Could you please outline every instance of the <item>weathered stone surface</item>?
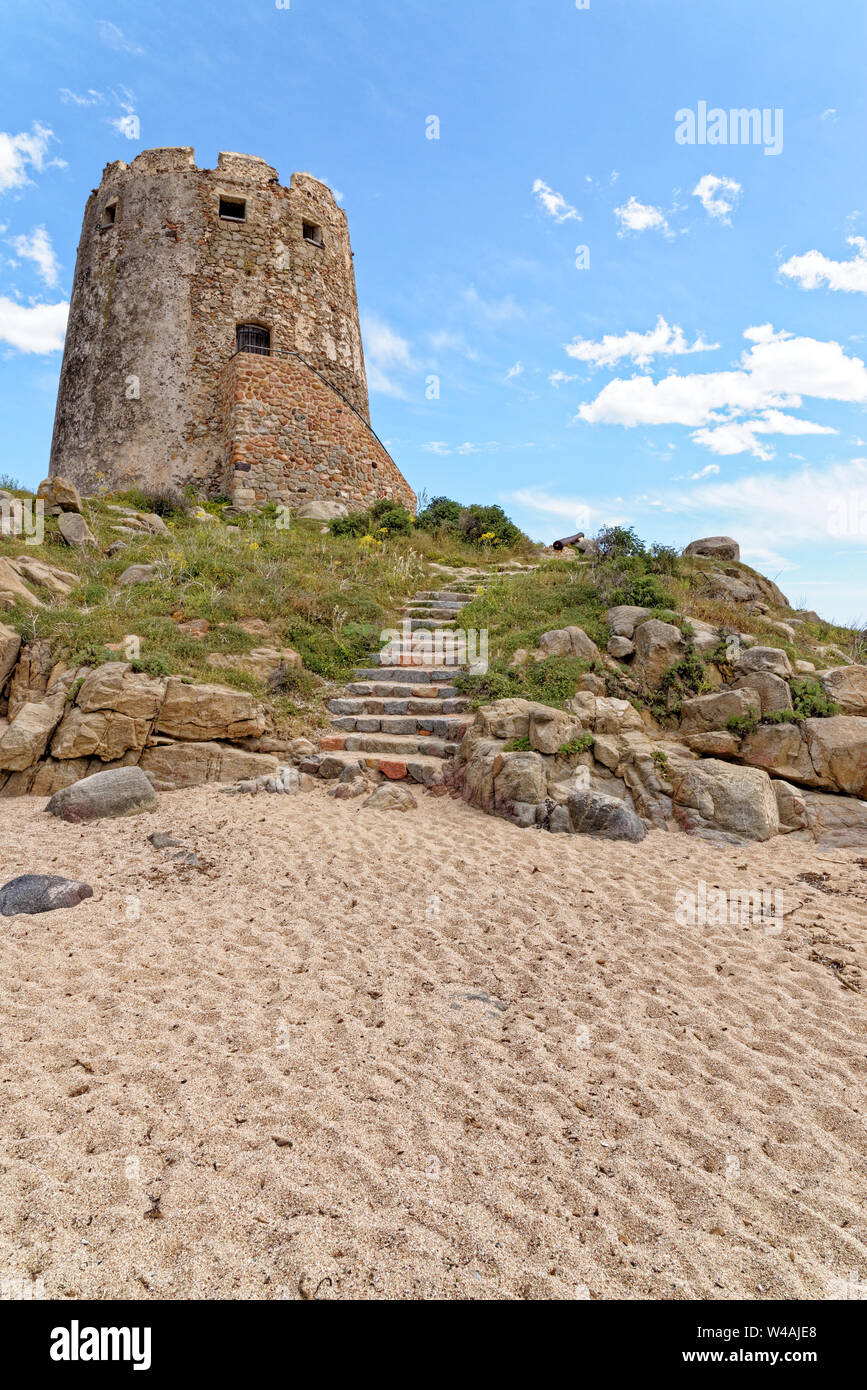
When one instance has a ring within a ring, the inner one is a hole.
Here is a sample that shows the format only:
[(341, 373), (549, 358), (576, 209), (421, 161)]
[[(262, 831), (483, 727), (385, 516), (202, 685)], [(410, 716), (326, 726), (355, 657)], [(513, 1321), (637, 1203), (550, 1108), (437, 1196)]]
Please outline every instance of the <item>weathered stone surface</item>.
[(69, 822), (90, 822), (98, 819), (140, 814), (155, 810), (158, 803), (156, 791), (140, 766), (131, 766), (99, 772), (55, 793), (45, 808), (47, 812)]
[(477, 712), (474, 724), (474, 729), (477, 735), (486, 738), (509, 740), (529, 736), (530, 715), (535, 703), (516, 697), (500, 700), (482, 708)]
[(687, 747), (694, 752), (709, 757), (737, 757), (740, 749), (740, 739), (734, 733), (724, 730), (709, 731), (687, 734), (683, 738)]
[(607, 610), (605, 616), (612, 635), (629, 639), (633, 637), (636, 626), (650, 617), (652, 610), (645, 607), (626, 605), (620, 605)]
[(21, 647), (21, 638), (18, 632), (13, 628), (4, 624), (0, 624), (0, 690), (1, 692), (18, 659)]
[(217, 668), (245, 671), (261, 680), (265, 681), (282, 669), (302, 670), (302, 659), (299, 653), (293, 649), (287, 648), (259, 647), (242, 654), (231, 654), (211, 653), (207, 656), (209, 664)]
[(141, 757), (140, 765), (158, 791), (178, 789), (212, 783), (233, 782), (275, 773), (279, 765), (278, 758), (274, 755), (248, 752), (219, 743), (218, 742), (178, 743), (146, 748)]
[(111, 662), (98, 667), (86, 676), (77, 694), (76, 703), (80, 710), (87, 712), (104, 710), (126, 715), (133, 719), (149, 721), (155, 718), (166, 693), (166, 681), (133, 670), (127, 662)]
[(9, 561), (21, 577), (33, 584), (47, 588), (53, 595), (66, 596), (79, 584), (79, 577), (72, 572), (49, 565), (35, 557), (24, 554), (15, 557)]
[(572, 656), (591, 661), (600, 659), (601, 655), (597, 646), (580, 627), (572, 626), (561, 629), (548, 631), (539, 637), (539, 649), (545, 657), (556, 656)]
[(800, 788), (782, 780), (773, 780), (773, 786), (777, 802), (781, 834), (791, 833), (808, 829), (808, 822), (805, 797), (809, 794)]
[(604, 734), (619, 734), (631, 731), (643, 733), (645, 728), (641, 715), (629, 701), (615, 697), (596, 697), (592, 726), (593, 732)]
[(97, 548), (97, 541), (84, 518), (80, 513), (73, 511), (67, 511), (61, 513), (57, 520), (58, 528), (64, 541), (71, 547), (82, 548), (87, 546)]
[(6, 556), (0, 556), (0, 607), (11, 608), (17, 601), (21, 600), (31, 608), (41, 608), (45, 605), (23, 582), (15, 567)]
[(684, 551), (684, 555), (694, 555), (705, 556), (717, 560), (740, 561), (740, 550), (739, 545), (733, 538), (726, 536), (715, 536), (699, 539), (688, 544)]
[(642, 821), (620, 799), (590, 790), (575, 790), (568, 798), (567, 807), (573, 832), (598, 836), (605, 838), (639, 842), (645, 838), (646, 829)]
[(759, 717), (761, 713), (761, 702), (756, 692), (747, 690), (725, 690), (684, 700), (681, 711), (681, 729), (683, 733), (691, 733), (725, 729), (729, 718)]
[(714, 650), (718, 646), (720, 639), (720, 628), (688, 614), (685, 620), (692, 629), (692, 644), (695, 651), (701, 655)]
[(4, 728), (0, 725), (0, 770), (20, 771), (30, 767), (42, 757), (51, 735), (63, 713), (65, 703), (63, 696), (59, 696), (23, 705)]
[(739, 757), (746, 764), (764, 769), (785, 780), (791, 780), (809, 785), (819, 785), (819, 780), (813, 765), (801, 725), (789, 723), (762, 725), (742, 740)]
[(54, 667), (53, 655), (49, 643), (41, 638), (22, 646), (18, 662), (13, 671), (8, 690), (9, 703), (8, 714), (10, 721), (25, 704), (43, 699), (47, 691), (49, 680)]
[(736, 664), (736, 672), (739, 677), (746, 673), (756, 671), (769, 672), (783, 679), (793, 676), (793, 670), (787, 654), (777, 647), (755, 646), (741, 651)]
[(839, 714), (867, 717), (867, 665), (854, 664), (820, 671), (817, 675), (830, 698), (839, 704)]
[(329, 521), (348, 514), (348, 507), (343, 503), (335, 501), (320, 500), (303, 503), (295, 509), (294, 514), (298, 519), (309, 519), (321, 521)]
[(766, 772), (754, 767), (743, 767), (714, 759), (707, 759), (691, 763), (674, 764), (671, 771), (671, 783), (676, 817), (685, 829), (698, 830), (705, 827), (730, 832), (743, 839), (764, 841), (779, 832), (779, 817), (776, 798), (771, 781)]
[(624, 637), (615, 635), (611, 637), (607, 645), (607, 653), (618, 660), (625, 660), (634, 655), (635, 649), (633, 642), (629, 639)]
[(384, 811), (395, 810), (403, 812), (416, 809), (417, 805), (415, 797), (407, 787), (394, 784), (384, 783), (377, 787), (373, 792), (363, 803), (363, 807)]
[(266, 726), (265, 710), (249, 693), (217, 685), (189, 685), (176, 678), (169, 678), (163, 704), (158, 716), (156, 727), (158, 732), (182, 740), (209, 741), (215, 739), (233, 740), (262, 735)]
[(760, 703), (760, 711), (762, 715), (783, 711), (792, 711), (793, 705), (790, 688), (785, 679), (766, 670), (752, 670), (738, 676), (735, 689), (745, 691), (752, 691), (757, 695)]
[(864, 799), (867, 795), (867, 718), (840, 715), (826, 718), (812, 718), (804, 721), (804, 730), (812, 762), (818, 776), (819, 784)]
[(546, 796), (547, 780), (543, 759), (538, 753), (514, 752), (501, 754), (494, 764), (494, 804), (497, 809), (507, 811), (516, 802), (539, 802)]
[(86, 899), (93, 897), (93, 889), (89, 884), (54, 875), (37, 875), (27, 874), (9, 881), (0, 888), (0, 915), (10, 917), (19, 914), (33, 915), (76, 906)]
[(156, 573), (156, 568), (154, 564), (140, 563), (128, 566), (121, 574), (117, 580), (118, 586), (126, 586), (138, 583), (152, 582)]
[(823, 848), (867, 848), (867, 802), (852, 797), (805, 791), (803, 797), (808, 827), (818, 845)]
[(543, 705), (532, 705), (530, 713), (528, 736), (532, 750), (549, 755), (555, 755), (561, 746), (571, 741), (584, 731), (580, 718), (572, 714)]
[(680, 660), (687, 648), (679, 628), (658, 619), (649, 619), (636, 627), (633, 639), (636, 651), (634, 662), (637, 674), (652, 689), (657, 689), (666, 670)]
[(127, 715), (108, 710), (88, 712), (75, 707), (67, 710), (52, 740), (51, 753), (56, 759), (73, 759), (94, 756), (106, 762), (117, 760), (130, 750), (142, 750), (150, 729), (150, 720), (135, 720)]
[(66, 512), (81, 512), (82, 508), (81, 498), (78, 490), (72, 482), (59, 475), (44, 479), (39, 485), (36, 495), (37, 499), (41, 499), (49, 506), (55, 506)]

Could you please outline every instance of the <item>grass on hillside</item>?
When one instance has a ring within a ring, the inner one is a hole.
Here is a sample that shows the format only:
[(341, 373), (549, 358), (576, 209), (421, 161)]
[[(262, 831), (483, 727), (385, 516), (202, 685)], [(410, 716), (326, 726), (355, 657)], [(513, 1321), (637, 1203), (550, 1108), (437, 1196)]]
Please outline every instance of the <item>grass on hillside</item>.
[[(129, 492), (84, 502), (84, 514), (101, 550), (71, 548), (63, 541), (54, 518), (46, 517), (43, 545), (25, 545), (25, 538), (0, 537), (0, 555), (37, 558), (79, 575), (80, 587), (36, 612), (22, 602), (0, 616), (29, 639), (48, 639), (56, 658), (84, 666), (120, 658), (108, 648), (133, 634), (140, 639), (140, 670), (241, 687), (271, 701), (280, 727), (290, 733), (327, 724), (323, 703), (335, 684), (350, 680), (353, 669), (378, 648), (381, 630), (396, 625), (396, 611), (409, 593), (429, 586), (429, 563), (477, 564), (489, 557), (480, 547), (423, 531), (388, 538), (375, 546), (361, 544), (357, 538), (322, 534), (321, 522), (294, 521), (284, 530), (276, 507), (224, 523), (220, 503), (204, 504), (213, 521), (198, 520), (182, 510), (163, 514), (172, 536), (124, 535), (114, 529), (124, 520), (111, 503), (153, 510), (146, 496)], [(292, 647), (303, 656), (303, 672), (287, 671), (278, 689), (270, 689), (250, 673), (210, 666), (208, 653), (239, 654), (264, 645)], [(157, 571), (152, 581), (118, 588), (117, 581), (128, 565), (154, 563)], [(237, 624), (253, 617), (269, 623), (274, 639), (248, 634)], [(180, 631), (181, 621), (207, 619), (211, 630), (201, 639)], [(121, 538), (125, 545), (113, 558), (101, 553)], [(513, 551), (500, 546), (496, 559), (509, 559)]]
[[(647, 707), (661, 720), (676, 713), (683, 697), (711, 690), (706, 668), (714, 659), (727, 676), (722, 649), (702, 658), (690, 650), (688, 615), (732, 632), (753, 634), (760, 644), (785, 650), (791, 660), (815, 660), (814, 644), (837, 645), (855, 659), (863, 659), (856, 631), (823, 622), (804, 621), (793, 644), (769, 624), (793, 616), (791, 610), (774, 605), (768, 615), (755, 612), (750, 605), (706, 597), (707, 575), (712, 567), (753, 577), (749, 567), (730, 562), (723, 566), (698, 557), (679, 557), (668, 551), (656, 561), (652, 556), (640, 564), (624, 564), (622, 558), (552, 559), (531, 573), (490, 584), (462, 611), (462, 625), (489, 632), (489, 669), (486, 675), (458, 677), (458, 684), (477, 706), (493, 699), (517, 696), (560, 707), (574, 694), (579, 676), (591, 670), (605, 676), (608, 693), (630, 699), (638, 708)], [(553, 657), (514, 668), (509, 663), (517, 649), (534, 650), (543, 631), (575, 625), (581, 627), (604, 653), (611, 634), (604, 613), (618, 602), (650, 607), (654, 616), (681, 627), (687, 642), (687, 656), (667, 673), (661, 692), (630, 689), (629, 666), (622, 667), (624, 681), (601, 664), (570, 657)]]

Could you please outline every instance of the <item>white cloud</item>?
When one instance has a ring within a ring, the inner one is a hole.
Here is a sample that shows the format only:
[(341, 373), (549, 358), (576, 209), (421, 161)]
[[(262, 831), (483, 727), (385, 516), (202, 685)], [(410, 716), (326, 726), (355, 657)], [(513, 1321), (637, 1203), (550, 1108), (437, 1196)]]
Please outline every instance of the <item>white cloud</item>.
[(9, 239), (19, 257), (33, 261), (36, 264), (40, 275), (47, 285), (52, 286), (57, 285), (59, 265), (50, 238), (44, 226), (37, 226), (29, 236), (22, 235)]
[(51, 305), (45, 304), (24, 306), (6, 297), (0, 296), (0, 341), (7, 343), (22, 352), (44, 354), (61, 350), (69, 308), (67, 301)]
[(828, 108), (820, 114), (819, 119), (823, 121), (829, 121), (833, 123), (839, 119), (837, 111), (835, 108)]
[(118, 51), (133, 55), (142, 55), (145, 50), (127, 38), (121, 29), (111, 21), (101, 20), (96, 23), (100, 38), (109, 46)]
[(445, 441), (432, 441), (421, 445), (422, 451), (434, 454), (438, 456), (448, 456), (451, 452), (451, 448)]
[(780, 267), (780, 273), (797, 282), (803, 289), (814, 289), (826, 284), (831, 290), (838, 291), (867, 293), (867, 239), (859, 236), (848, 237), (846, 243), (855, 247), (855, 253), (849, 261), (835, 261), (826, 257), (816, 249), (802, 255), (793, 257)]
[[(803, 397), (867, 404), (867, 370), (861, 359), (847, 355), (838, 343), (777, 332), (768, 324), (747, 329), (743, 336), (754, 345), (743, 353), (738, 370), (686, 375), (671, 374), (657, 382), (647, 375), (611, 380), (594, 400), (581, 405), (576, 418), (587, 423), (618, 423), (625, 426), (679, 424), (698, 430), (697, 441), (719, 453), (735, 453), (750, 449), (767, 458), (767, 447), (759, 444), (755, 435), (769, 433), (824, 433), (826, 428), (779, 414), (782, 409), (800, 408)], [(742, 420), (746, 414), (759, 419)]]
[(62, 101), (67, 104), (73, 104), (82, 107), (88, 107), (101, 104), (105, 101), (104, 94), (94, 89), (89, 89), (85, 94), (77, 94), (67, 88), (60, 88), (59, 94)]
[(414, 365), (408, 341), (375, 316), (366, 314), (361, 321), (369, 388), (374, 392), (403, 398), (405, 394), (399, 382), (394, 380), (394, 373), (413, 369)]
[(631, 330), (622, 335), (607, 334), (599, 341), (577, 338), (564, 348), (570, 357), (597, 366), (612, 366), (626, 356), (642, 367), (650, 362), (654, 356), (686, 355), (697, 352), (715, 350), (720, 344), (706, 343), (700, 335), (692, 345), (688, 344), (681, 328), (676, 325), (670, 326), (660, 314), (654, 327), (643, 334)]
[(678, 498), (679, 507), (688, 512), (700, 511), (725, 526), (739, 529), (741, 539), (747, 538), (754, 554), (767, 546), (770, 536), (776, 546), (804, 543), (814, 545), (823, 533), (845, 539), (845, 529), (837, 523), (845, 521), (848, 511), (857, 512), (857, 500), (861, 498), (861, 510), (867, 495), (867, 466), (863, 461), (854, 460), (821, 468), (804, 468), (788, 475), (763, 473), (734, 480), (703, 485), (687, 497)]
[(545, 517), (555, 517), (572, 525), (577, 529), (590, 530), (594, 520), (602, 517), (603, 513), (590, 505), (584, 498), (552, 495), (543, 489), (527, 488), (508, 493), (506, 500)]
[(548, 377), (549, 383), (557, 388), (562, 385), (579, 379), (578, 374), (568, 374), (559, 369), (551, 372)]
[(475, 286), (471, 285), (464, 291), (462, 296), (465, 302), (475, 310), (479, 317), (490, 323), (500, 323), (524, 317), (524, 312), (516, 303), (513, 297), (509, 295), (498, 301), (486, 300), (480, 295)]
[(698, 197), (709, 216), (731, 226), (730, 216), (743, 188), (740, 183), (728, 177), (706, 174), (699, 181), (693, 191), (693, 196)]
[[(51, 129), (36, 121), (31, 132), (21, 132), (16, 135), (0, 132), (0, 191), (24, 186), (30, 183), (29, 171), (34, 170), (40, 172), (46, 167), (46, 156), (51, 143), (55, 138)], [(49, 163), (57, 167), (64, 167), (62, 161), (54, 160)]]
[(621, 224), (617, 236), (623, 236), (628, 231), (638, 232), (653, 229), (661, 230), (665, 235), (671, 235), (668, 223), (662, 209), (640, 203), (633, 194), (627, 203), (615, 208), (615, 214)]
[(505, 382), (518, 377), (523, 374), (524, 368), (521, 362), (519, 361), (509, 368), (504, 378)]
[(536, 196), (540, 207), (556, 221), (560, 223), (571, 220), (582, 220), (581, 216), (575, 208), (566, 201), (562, 194), (553, 190), (542, 179), (536, 179), (533, 185), (533, 192)]

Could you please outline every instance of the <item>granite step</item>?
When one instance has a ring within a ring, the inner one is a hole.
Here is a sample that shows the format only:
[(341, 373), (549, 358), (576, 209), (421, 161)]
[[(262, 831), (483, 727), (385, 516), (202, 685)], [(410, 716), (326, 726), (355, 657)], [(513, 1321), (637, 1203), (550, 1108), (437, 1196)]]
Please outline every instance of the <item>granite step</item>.
[(385, 715), (358, 714), (335, 716), (332, 720), (332, 727), (341, 733), (400, 735), (435, 738), (450, 742), (460, 742), (472, 719), (466, 715)]
[(334, 734), (323, 735), (320, 741), (320, 749), (323, 753), (332, 751), (365, 752), (397, 756), (405, 758), (421, 755), (444, 759), (455, 757), (460, 743), (422, 735), (403, 735), (399, 734), (335, 732)]
[(451, 700), (459, 698), (459, 692), (454, 685), (409, 685), (401, 683), (390, 683), (386, 681), (360, 681), (351, 683), (344, 688), (345, 694), (339, 698), (371, 697), (377, 699), (422, 700), (429, 705), (439, 700)]
[[(444, 765), (444, 759), (426, 754), (409, 755), (405, 758), (392, 755), (355, 751), (333, 750), (322, 754), (328, 761), (328, 771), (332, 780), (339, 778), (341, 769), (336, 764), (348, 765), (363, 762), (367, 767), (379, 772), (390, 780), (407, 780), (428, 786), (442, 784)], [(313, 762), (309, 768), (313, 771)]]
[(458, 697), (450, 699), (384, 698), (369, 696), (350, 698), (340, 696), (329, 701), (327, 707), (331, 714), (342, 717), (353, 716), (369, 717), (378, 716), (403, 716), (414, 715), (425, 718), (466, 713), (470, 702), (465, 698)]
[(450, 683), (458, 673), (465, 671), (466, 667), (426, 667), (409, 663), (405, 666), (385, 665), (377, 664), (356, 669), (355, 674), (355, 682), (364, 682), (398, 684), (414, 684), (418, 685), (431, 684), (441, 685)]

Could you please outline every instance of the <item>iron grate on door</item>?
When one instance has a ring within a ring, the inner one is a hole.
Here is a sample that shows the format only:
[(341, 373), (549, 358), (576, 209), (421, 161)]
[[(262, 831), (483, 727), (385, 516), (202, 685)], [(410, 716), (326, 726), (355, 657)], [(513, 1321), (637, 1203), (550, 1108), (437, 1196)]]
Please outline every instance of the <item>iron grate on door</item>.
[(262, 355), (270, 355), (271, 343), (269, 330), (258, 325), (240, 325), (237, 330), (237, 338), (236, 343), (237, 351)]

